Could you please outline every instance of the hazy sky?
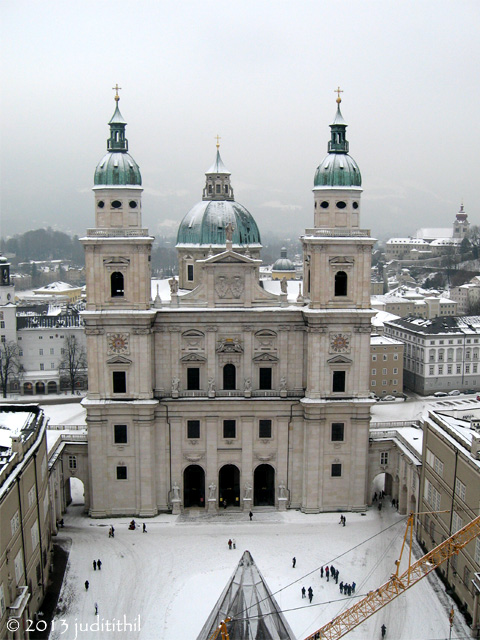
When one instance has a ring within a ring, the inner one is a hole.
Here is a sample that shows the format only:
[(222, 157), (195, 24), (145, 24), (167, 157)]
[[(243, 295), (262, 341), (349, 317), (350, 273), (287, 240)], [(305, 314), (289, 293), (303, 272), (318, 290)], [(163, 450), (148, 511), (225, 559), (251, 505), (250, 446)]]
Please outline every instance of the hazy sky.
[(126, 121), (130, 152), (140, 166), (143, 180), (143, 222), (155, 236), (176, 229), (181, 219), (201, 197), (206, 171), (215, 159), (215, 135), (221, 135), (221, 157), (232, 174), (235, 198), (254, 215), (261, 232), (276, 231), (296, 237), (313, 224), (313, 175), (325, 155), (336, 107), (334, 88), (342, 87), (342, 113), (348, 125), (350, 152), (359, 165), (363, 180), (361, 225), (377, 237), (414, 233), (419, 226), (450, 226), (462, 200), (471, 223), (480, 224), (478, 198), (480, 129), (480, 2), (476, 0), (349, 0), (285, 1), (83, 0), (79, 1), (3, 0), (0, 6), (1, 61), (1, 234), (5, 236), (44, 226), (82, 235), (94, 222), (92, 189), (95, 166), (105, 153), (116, 82), (122, 87), (120, 109)]

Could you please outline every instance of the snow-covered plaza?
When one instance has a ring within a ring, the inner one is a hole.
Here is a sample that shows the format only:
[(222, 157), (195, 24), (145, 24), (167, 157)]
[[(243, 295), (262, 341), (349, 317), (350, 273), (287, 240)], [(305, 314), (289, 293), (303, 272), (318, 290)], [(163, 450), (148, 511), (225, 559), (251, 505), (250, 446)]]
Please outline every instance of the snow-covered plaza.
[[(142, 520), (135, 532), (128, 529), (129, 518), (121, 518), (109, 521), (91, 519), (83, 513), (81, 492), (76, 491), (57, 539), (71, 541), (70, 555), (59, 604), (62, 613), (56, 617), (50, 638), (113, 638), (175, 640), (182, 638), (195, 639), (239, 562), (244, 550), (249, 550), (296, 636), (300, 640), (313, 632), (356, 601), (354, 596), (344, 597), (333, 580), (320, 577), (319, 567), (333, 564), (339, 571), (339, 582), (356, 583), (356, 598), (386, 582), (394, 570), (405, 531), (406, 521), (385, 499), (383, 509), (372, 508), (366, 514), (346, 513), (346, 527), (340, 526), (338, 513), (307, 515), (297, 512), (256, 511), (250, 523), (248, 515), (228, 510), (220, 515), (209, 516), (196, 510), (180, 516), (162, 515), (146, 520), (147, 533), (142, 533)], [(381, 624), (386, 624), (388, 640), (430, 640), (448, 638), (450, 601), (437, 577), (424, 579), (351, 632), (348, 636), (362, 639), (381, 638)], [(451, 638), (469, 638), (469, 630), (457, 611)], [(311, 604), (300, 595), (302, 586), (313, 588), (314, 596)], [(102, 560), (101, 572), (93, 569), (93, 560)], [(228, 550), (228, 538), (235, 539), (236, 549)], [(109, 526), (114, 524), (115, 538), (109, 538)], [(291, 567), (293, 555), (296, 559), (296, 568)], [(90, 584), (87, 592), (84, 585), (87, 579)], [(95, 602), (99, 607), (95, 617)]]

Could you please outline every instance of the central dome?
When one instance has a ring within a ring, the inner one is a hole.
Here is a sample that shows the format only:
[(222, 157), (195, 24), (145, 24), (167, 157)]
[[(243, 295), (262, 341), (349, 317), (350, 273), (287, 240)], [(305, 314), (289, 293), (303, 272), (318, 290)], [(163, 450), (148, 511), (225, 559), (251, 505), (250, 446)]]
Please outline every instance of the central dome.
[(177, 245), (216, 245), (225, 246), (226, 242), (225, 228), (230, 222), (233, 226), (233, 234), (232, 241), (233, 245), (250, 246), (261, 243), (260, 234), (255, 220), (245, 207), (233, 201), (226, 200), (222, 201), (203, 201), (196, 204), (186, 215), (180, 224), (177, 236)]
[(203, 199), (188, 212), (180, 224), (177, 236), (177, 248), (197, 246), (216, 247), (226, 247), (226, 228), (230, 223), (233, 228), (232, 244), (237, 247), (261, 246), (260, 234), (256, 222), (247, 209), (234, 200), (233, 191), (230, 182), (230, 173), (222, 162), (217, 146), (217, 154), (215, 162), (206, 174), (206, 183), (203, 193)]

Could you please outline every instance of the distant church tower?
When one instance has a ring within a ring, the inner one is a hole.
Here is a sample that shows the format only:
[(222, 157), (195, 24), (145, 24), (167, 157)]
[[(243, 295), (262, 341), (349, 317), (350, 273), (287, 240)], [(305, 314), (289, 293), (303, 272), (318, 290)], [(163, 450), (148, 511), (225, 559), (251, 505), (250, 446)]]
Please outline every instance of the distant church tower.
[[(119, 97), (117, 86), (115, 111), (109, 123), (110, 136), (107, 142), (107, 153), (96, 167), (94, 182), (95, 225), (82, 240), (85, 249), (87, 304), (83, 317), (86, 327), (89, 382), (88, 396), (84, 402), (87, 412), (90, 482), (95, 489), (89, 509), (92, 516), (98, 517), (127, 511), (141, 515), (152, 515), (156, 513), (153, 461), (153, 417), (157, 402), (153, 398), (152, 325), (155, 313), (150, 307), (151, 291), (151, 247), (154, 240), (142, 226), (141, 179), (139, 167), (128, 152), (128, 142), (125, 136), (126, 123), (119, 110)], [(141, 466), (132, 458), (133, 442), (141, 454)], [(116, 481), (104, 482), (105, 477)]]
[(369, 384), (371, 312), (370, 305), (370, 282), (371, 252), (374, 242), (368, 230), (359, 229), (361, 175), (357, 164), (349, 154), (349, 144), (346, 138), (346, 125), (340, 110), (341, 99), (338, 95), (336, 116), (332, 124), (327, 155), (316, 170), (314, 181), (314, 227), (306, 230), (302, 238), (304, 269), (304, 297), (309, 306), (303, 312), (307, 326), (307, 387), (302, 401), (305, 421), (304, 468), (304, 486), (306, 490), (302, 511), (309, 512), (328, 510), (334, 505), (343, 504), (353, 509), (361, 509), (366, 503), (366, 475), (368, 463), (368, 433), (370, 417)]

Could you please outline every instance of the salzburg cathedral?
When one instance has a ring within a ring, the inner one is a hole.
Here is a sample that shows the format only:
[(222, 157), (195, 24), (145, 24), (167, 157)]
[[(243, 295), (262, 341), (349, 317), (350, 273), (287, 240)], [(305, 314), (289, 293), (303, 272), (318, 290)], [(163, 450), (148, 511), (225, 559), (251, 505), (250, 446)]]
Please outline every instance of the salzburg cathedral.
[(213, 164), (206, 173), (202, 196), (179, 223), (177, 237), (178, 278), (170, 278), (166, 290), (151, 290), (151, 250), (154, 239), (142, 225), (142, 181), (140, 169), (130, 153), (117, 90), (106, 153), (96, 167), (94, 181), (94, 223), (83, 239), (86, 263), (87, 303), (83, 316), (87, 340), (88, 366), (88, 394), (83, 403), (87, 412), (89, 477), (85, 487), (86, 507), (93, 518), (120, 515), (153, 516), (162, 511), (177, 513), (192, 507), (212, 513), (225, 508), (249, 512), (254, 507), (293, 508), (308, 513), (339, 510), (365, 510), (368, 500), (368, 458), (370, 414), (369, 375), (371, 317), (370, 298), (371, 251), (375, 240), (360, 225), (362, 183), (360, 169), (350, 154), (339, 96), (326, 155), (314, 173), (312, 227), (300, 231), (303, 250), (303, 282), (293, 298), (284, 278), (278, 294), (267, 290), (260, 281), (261, 234), (253, 215), (234, 199), (234, 179), (221, 158), (218, 143)]

